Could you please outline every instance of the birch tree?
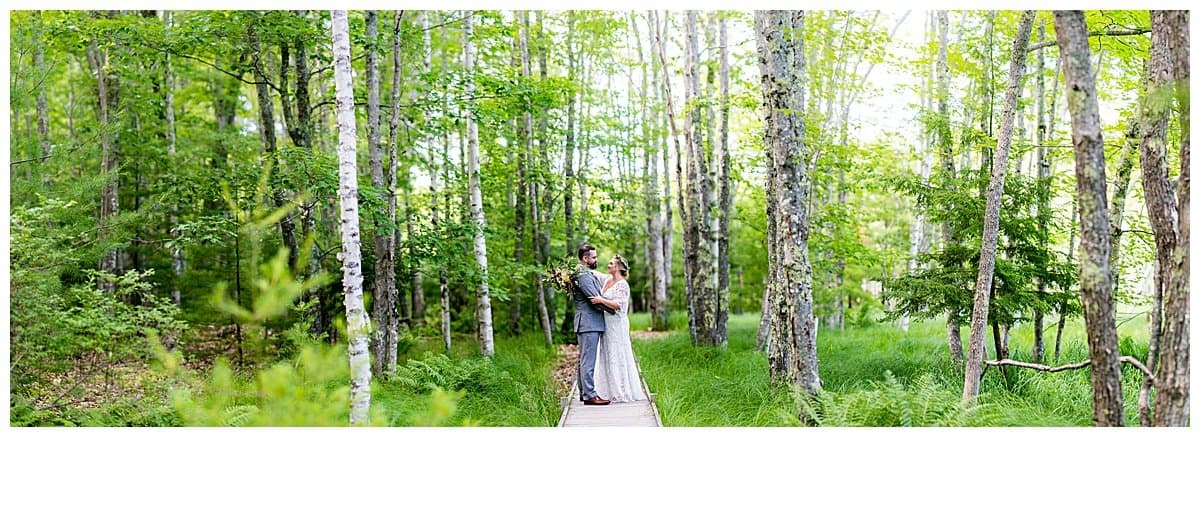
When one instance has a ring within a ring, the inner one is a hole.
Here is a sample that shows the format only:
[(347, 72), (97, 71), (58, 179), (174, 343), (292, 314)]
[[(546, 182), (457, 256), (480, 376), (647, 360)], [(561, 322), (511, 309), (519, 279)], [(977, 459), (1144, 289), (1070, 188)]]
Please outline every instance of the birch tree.
[[(954, 183), (955, 175), (953, 156), (953, 142), (950, 128), (949, 95), (948, 40), (949, 25), (947, 11), (937, 11), (938, 37), (938, 52), (936, 68), (936, 93), (938, 111), (937, 132), (938, 160), (945, 179), (950, 183)], [(952, 315), (947, 320), (947, 331), (948, 347), (951, 358), (957, 367), (962, 367), (963, 358), (960, 326)], [(942, 225), (943, 241), (948, 247), (961, 243), (952, 226), (947, 222)]]
[(716, 246), (717, 280), (715, 334), (720, 345), (728, 345), (727, 327), (730, 298), (729, 226), (732, 199), (731, 178), (731, 167), (729, 151), (730, 71), (727, 20), (728, 14), (721, 11), (718, 15), (719, 79), (719, 106), (718, 135), (716, 141), (715, 159), (717, 168), (713, 172), (718, 174), (717, 215)]
[[(474, 225), (474, 253), (478, 276), (476, 295), (477, 300), (476, 307), (481, 354), (487, 357), (494, 356), (492, 312), (489, 289), (487, 249), (485, 235), (486, 222), (483, 207), (479, 158), (478, 126), (473, 118), (474, 110), (469, 100), (465, 105), (464, 119), (467, 133), (467, 170), (469, 177), (470, 206), (472, 221)], [(463, 31), (464, 72), (466, 77), (465, 94), (466, 98), (473, 98), (475, 94), (474, 66), (475, 52), (473, 42), (473, 11), (469, 10), (464, 12)]]
[(369, 414), (371, 373), (369, 346), (370, 323), (366, 313), (363, 299), (358, 211), (356, 144), (357, 138), (352, 78), (348, 22), (346, 11), (334, 10), (332, 14), (332, 31), (334, 70), (338, 126), (339, 199), (342, 250), (339, 255), (342, 263), (344, 303), (349, 343), (350, 383), (350, 425), (361, 425), (366, 423)]

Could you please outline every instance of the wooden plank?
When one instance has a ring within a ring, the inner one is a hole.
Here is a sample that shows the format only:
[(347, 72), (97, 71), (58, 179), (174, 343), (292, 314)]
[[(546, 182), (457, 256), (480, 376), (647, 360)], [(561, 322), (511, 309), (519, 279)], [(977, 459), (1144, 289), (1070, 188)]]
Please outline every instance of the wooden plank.
[(662, 427), (661, 419), (654, 401), (655, 395), (649, 391), (635, 357), (640, 383), (649, 400), (624, 403), (614, 403), (607, 405), (586, 405), (579, 400), (579, 390), (577, 384), (573, 384), (569, 397), (565, 401), (558, 427)]

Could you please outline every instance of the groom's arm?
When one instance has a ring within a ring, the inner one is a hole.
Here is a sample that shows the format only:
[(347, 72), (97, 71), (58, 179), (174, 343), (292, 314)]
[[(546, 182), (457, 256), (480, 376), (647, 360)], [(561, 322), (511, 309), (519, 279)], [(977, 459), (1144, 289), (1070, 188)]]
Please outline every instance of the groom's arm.
[[(585, 274), (578, 279), (578, 284), (582, 292), (588, 297), (600, 296), (601, 294), (596, 278), (586, 278), (591, 275)], [(591, 306), (600, 311), (615, 314), (616, 311), (604, 305), (592, 303)]]

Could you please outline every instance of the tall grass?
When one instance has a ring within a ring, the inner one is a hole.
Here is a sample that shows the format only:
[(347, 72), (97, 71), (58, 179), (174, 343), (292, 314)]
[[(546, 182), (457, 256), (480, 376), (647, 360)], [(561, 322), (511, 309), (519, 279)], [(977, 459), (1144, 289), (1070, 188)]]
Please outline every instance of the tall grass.
[[(634, 341), (634, 349), (648, 387), (656, 394), (655, 401), (665, 426), (790, 426), (799, 425), (794, 398), (790, 392), (781, 392), (770, 386), (766, 359), (754, 349), (754, 333), (757, 327), (757, 319), (749, 316), (736, 316), (729, 319), (730, 340), (728, 349), (696, 349), (691, 345), (686, 333), (686, 318), (683, 330), (675, 330), (665, 339)], [(649, 322), (645, 315), (631, 315), (631, 330), (645, 329)]]
[[(976, 406), (961, 407), (962, 373), (951, 363), (946, 346), (945, 322), (914, 323), (907, 333), (885, 323), (840, 331), (821, 327), (818, 340), (819, 373), (823, 381), (823, 393), (816, 398), (799, 397), (790, 389), (773, 387), (769, 381), (765, 356), (754, 349), (757, 315), (730, 317), (728, 349), (702, 349), (691, 346), (684, 328), (663, 339), (636, 341), (634, 347), (666, 426), (745, 426), (796, 425), (800, 406), (821, 426), (1090, 426), (1093, 403), (1088, 369), (1052, 373), (1010, 367), (1007, 380), (995, 367), (987, 370)], [(1069, 321), (1064, 331), (1059, 364), (1087, 359), (1086, 333), (1081, 321)], [(1139, 318), (1120, 324), (1121, 353), (1145, 359), (1145, 319)], [(1137, 423), (1136, 397), (1143, 378), (1136, 369), (1124, 368), (1122, 381), (1127, 425)], [(1032, 344), (1032, 325), (1019, 325), (1010, 334), (1010, 357), (1028, 361)], [(1046, 328), (1047, 363), (1053, 364), (1054, 327)], [(648, 318), (635, 316), (630, 324), (643, 330), (648, 324)], [(993, 356), (988, 337), (989, 359)]]

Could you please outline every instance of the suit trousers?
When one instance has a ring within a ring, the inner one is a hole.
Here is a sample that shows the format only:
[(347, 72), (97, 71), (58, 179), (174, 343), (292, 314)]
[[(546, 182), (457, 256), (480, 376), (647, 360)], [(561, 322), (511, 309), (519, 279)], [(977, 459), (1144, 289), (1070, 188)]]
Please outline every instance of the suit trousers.
[(576, 334), (580, 350), (579, 365), (577, 373), (577, 381), (581, 399), (589, 399), (596, 396), (594, 381), (594, 370), (597, 357), (598, 347), (602, 332), (580, 332)]

